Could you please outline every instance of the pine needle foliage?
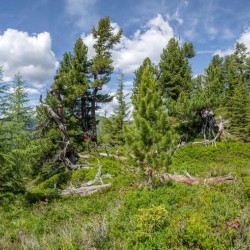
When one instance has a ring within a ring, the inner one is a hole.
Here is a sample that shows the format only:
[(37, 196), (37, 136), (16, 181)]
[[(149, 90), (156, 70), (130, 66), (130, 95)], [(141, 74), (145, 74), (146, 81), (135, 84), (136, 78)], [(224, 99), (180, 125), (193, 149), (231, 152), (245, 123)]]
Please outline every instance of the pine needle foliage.
[(127, 134), (127, 142), (130, 146), (136, 158), (141, 162), (146, 162), (155, 166), (163, 165), (167, 164), (169, 159), (167, 154), (171, 147), (171, 142), (172, 138), (169, 120), (166, 109), (164, 105), (159, 87), (151, 67), (150, 65), (147, 65), (143, 71), (139, 82), (138, 83), (137, 94), (133, 96), (132, 100), (134, 105), (133, 116), (134, 122), (134, 126), (130, 128)]

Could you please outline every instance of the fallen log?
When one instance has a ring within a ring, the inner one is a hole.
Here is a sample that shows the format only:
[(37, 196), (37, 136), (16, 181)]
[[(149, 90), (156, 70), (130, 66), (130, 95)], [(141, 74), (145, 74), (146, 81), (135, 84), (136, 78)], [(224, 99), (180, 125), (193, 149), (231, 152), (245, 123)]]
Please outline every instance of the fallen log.
[(175, 173), (174, 174), (164, 173), (160, 175), (157, 175), (161, 182), (168, 182), (168, 181), (184, 183), (190, 185), (198, 185), (202, 184), (206, 185), (219, 184), (217, 183), (228, 182), (236, 179), (235, 178), (232, 174), (229, 174), (225, 176), (221, 176), (208, 178), (194, 177), (189, 174), (185, 171), (186, 175), (179, 175)]
[(195, 185), (200, 184), (200, 178), (196, 177), (191, 178), (187, 176), (175, 174), (169, 174), (167, 173), (162, 175), (162, 180), (165, 181), (169, 181), (185, 183), (189, 185)]
[(61, 192), (61, 195), (68, 195), (75, 194), (79, 194), (83, 196), (86, 196), (94, 193), (100, 190), (101, 189), (106, 188), (111, 186), (111, 183), (107, 183), (109, 184), (105, 184), (90, 186), (83, 186), (79, 188), (76, 188), (70, 187), (66, 189)]
[(215, 184), (223, 182), (235, 180), (235, 177), (231, 174), (230, 174), (226, 176), (213, 177), (205, 179), (204, 180), (204, 184), (208, 185), (213, 184)]

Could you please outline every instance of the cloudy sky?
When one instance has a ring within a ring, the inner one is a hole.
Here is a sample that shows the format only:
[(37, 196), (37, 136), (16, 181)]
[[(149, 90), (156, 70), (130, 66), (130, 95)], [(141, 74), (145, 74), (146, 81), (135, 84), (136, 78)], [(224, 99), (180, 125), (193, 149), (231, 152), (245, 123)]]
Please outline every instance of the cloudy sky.
[[(45, 92), (49, 87), (64, 52), (71, 51), (77, 38), (81, 36), (85, 43), (89, 46), (89, 56), (94, 55), (91, 46), (93, 40), (90, 34), (91, 29), (96, 26), (100, 17), (110, 16), (113, 26), (122, 28), (123, 32), (121, 43), (113, 52), (114, 65), (116, 69), (121, 68), (125, 74), (125, 81), (127, 92), (131, 88), (134, 70), (140, 65), (145, 57), (150, 57), (154, 63), (158, 63), (163, 49), (170, 38), (175, 37), (187, 42), (192, 42), (196, 48), (197, 54), (191, 61), (194, 76), (202, 73), (207, 66), (213, 54), (218, 53), (224, 55), (231, 52), (236, 42), (244, 42), (250, 49), (250, 0), (122, 0), (4, 0), (0, 0), (0, 64), (3, 68), (3, 81), (10, 81), (17, 72), (21, 74), (30, 93), (30, 97), (33, 104), (37, 103), (38, 95)], [(105, 87), (105, 91), (114, 92), (116, 88), (116, 74), (114, 74), (111, 83)]]

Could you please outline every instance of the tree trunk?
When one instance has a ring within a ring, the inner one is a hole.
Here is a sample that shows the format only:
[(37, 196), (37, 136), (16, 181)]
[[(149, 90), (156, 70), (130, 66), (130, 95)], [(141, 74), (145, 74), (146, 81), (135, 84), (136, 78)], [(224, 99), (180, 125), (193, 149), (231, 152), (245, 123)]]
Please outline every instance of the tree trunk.
[(42, 96), (40, 96), (40, 104), (47, 110), (48, 116), (50, 116), (54, 121), (63, 135), (63, 139), (60, 143), (61, 152), (58, 156), (58, 160), (62, 161), (64, 164), (66, 168), (73, 169), (75, 168), (74, 165), (76, 162), (78, 153), (76, 152), (71, 144), (70, 139), (70, 137), (67, 130), (66, 121), (62, 104), (62, 101), (59, 93), (58, 90), (53, 90), (51, 93), (54, 97), (57, 104), (57, 112), (56, 112), (47, 104), (42, 101)]
[(87, 108), (86, 101), (87, 101), (85, 97), (81, 97), (81, 120), (82, 118), (81, 125), (83, 133), (84, 134), (89, 131), (89, 128), (88, 123), (89, 123), (87, 119), (88, 119), (87, 114), (88, 114), (87, 112)]
[(98, 90), (98, 89), (96, 86), (93, 90), (93, 92), (91, 98), (91, 125), (92, 141), (97, 142), (97, 137), (96, 120), (96, 97)]

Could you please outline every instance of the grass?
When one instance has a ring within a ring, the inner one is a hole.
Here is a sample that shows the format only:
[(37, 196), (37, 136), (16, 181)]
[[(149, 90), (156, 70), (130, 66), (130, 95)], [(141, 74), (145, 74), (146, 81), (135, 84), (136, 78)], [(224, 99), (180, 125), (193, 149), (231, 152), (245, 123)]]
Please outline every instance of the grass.
[[(61, 197), (56, 194), (54, 187), (56, 182), (58, 188), (63, 188), (72, 183), (76, 186), (93, 178), (98, 168), (98, 163), (95, 158), (90, 162), (94, 168), (90, 170), (81, 169), (71, 172), (58, 173), (47, 180), (30, 187), (26, 195), (6, 196), (0, 208), (0, 249), (121, 249), (246, 249), (250, 242), (249, 236), (250, 158), (250, 143), (229, 143), (217, 143), (217, 146), (190, 145), (182, 148), (175, 153), (168, 171), (180, 173), (186, 169), (191, 175), (205, 177), (216, 176), (231, 173), (236, 176), (236, 180), (230, 183), (225, 183), (209, 187), (205, 186), (188, 186), (184, 184), (170, 183), (163, 184), (155, 181), (152, 190), (141, 184), (141, 180), (145, 177), (142, 172), (139, 176), (136, 171), (131, 171), (130, 162), (115, 161), (111, 158), (102, 158), (103, 173), (109, 173), (114, 177), (111, 179), (112, 187), (87, 197), (74, 195), (69, 197)], [(49, 204), (41, 202), (44, 198), (44, 192), (49, 198)]]

